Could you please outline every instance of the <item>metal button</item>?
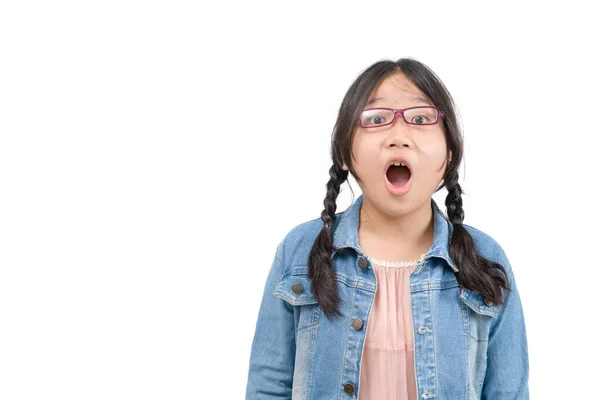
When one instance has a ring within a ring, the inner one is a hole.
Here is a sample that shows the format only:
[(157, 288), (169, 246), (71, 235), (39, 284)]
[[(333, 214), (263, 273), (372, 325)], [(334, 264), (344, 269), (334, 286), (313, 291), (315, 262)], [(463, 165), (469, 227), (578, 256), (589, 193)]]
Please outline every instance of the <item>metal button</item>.
[(366, 259), (367, 258), (361, 257), (358, 262), (358, 264), (361, 269), (365, 269), (367, 267), (368, 263)]
[(344, 385), (344, 391), (349, 394), (353, 394), (355, 389), (353, 385), (349, 383), (348, 383)]
[(302, 293), (303, 289), (302, 284), (300, 283), (295, 283), (292, 287), (292, 291), (297, 294), (298, 294)]
[(484, 298), (484, 301), (487, 306), (492, 306), (494, 303), (490, 300), (489, 300), (486, 298)]
[(363, 321), (359, 318), (354, 318), (352, 322), (352, 327), (357, 330), (361, 329), (363, 326)]

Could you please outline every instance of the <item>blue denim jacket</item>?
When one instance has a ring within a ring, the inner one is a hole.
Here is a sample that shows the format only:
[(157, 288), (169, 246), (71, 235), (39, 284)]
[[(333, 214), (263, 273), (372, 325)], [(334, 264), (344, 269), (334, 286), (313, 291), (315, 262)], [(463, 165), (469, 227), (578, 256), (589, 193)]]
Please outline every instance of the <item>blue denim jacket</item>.
[[(357, 399), (359, 395), (360, 367), (370, 313), (377, 286), (374, 270), (358, 244), (359, 215), (363, 198), (361, 194), (346, 211), (336, 214), (334, 225), (334, 246), (350, 249), (333, 253), (333, 263), (341, 299), (340, 307), (343, 317), (335, 317), (330, 323), (317, 304), (308, 275), (308, 256), (316, 237), (323, 225), (321, 218), (305, 222), (293, 228), (278, 245), (265, 285), (252, 344), (245, 400), (273, 399), (312, 400)], [(512, 292), (504, 291), (505, 305), (487, 304), (480, 293), (462, 288), (453, 274), (460, 269), (449, 256), (449, 236), (454, 229), (432, 198), (431, 203), (434, 215), (434, 236), (432, 245), (425, 257), (410, 276), (410, 295), (414, 337), (414, 360), (418, 399), (456, 400), (466, 399), (513, 400), (529, 399), (528, 378), (529, 370), (528, 353), (524, 315), (513, 272), (505, 252), (492, 237), (464, 223), (483, 257), (502, 264), (507, 271)]]

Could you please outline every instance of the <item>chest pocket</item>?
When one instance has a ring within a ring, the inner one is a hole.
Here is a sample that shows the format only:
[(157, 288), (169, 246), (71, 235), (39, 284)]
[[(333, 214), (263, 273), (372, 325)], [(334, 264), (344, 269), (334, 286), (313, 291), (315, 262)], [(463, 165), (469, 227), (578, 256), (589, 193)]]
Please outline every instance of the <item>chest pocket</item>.
[(499, 305), (487, 303), (481, 293), (461, 287), (460, 293), (461, 307), (463, 319), (463, 328), (465, 333), (473, 339), (477, 341), (487, 341), (489, 336), (489, 332), (491, 324), (493, 318), (497, 318), (499, 314)]
[(296, 318), (298, 331), (317, 325), (319, 320), (319, 312), (320, 308), (312, 291), (312, 283), (307, 274), (291, 274), (285, 275), (277, 285), (275, 289), (274, 295), (282, 299), (294, 307), (294, 314)]

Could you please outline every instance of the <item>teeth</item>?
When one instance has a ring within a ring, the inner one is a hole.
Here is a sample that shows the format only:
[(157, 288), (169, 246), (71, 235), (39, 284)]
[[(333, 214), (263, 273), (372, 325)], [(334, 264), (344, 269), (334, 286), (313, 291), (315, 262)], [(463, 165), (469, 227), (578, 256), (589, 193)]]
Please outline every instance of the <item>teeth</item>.
[(396, 166), (406, 166), (404, 163), (400, 162), (393, 162), (393, 165)]

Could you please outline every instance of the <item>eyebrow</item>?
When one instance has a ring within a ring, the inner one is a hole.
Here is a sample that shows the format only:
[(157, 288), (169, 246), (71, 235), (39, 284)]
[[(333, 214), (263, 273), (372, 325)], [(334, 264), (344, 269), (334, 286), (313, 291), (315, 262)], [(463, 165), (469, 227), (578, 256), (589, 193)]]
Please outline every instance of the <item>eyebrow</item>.
[[(416, 101), (420, 101), (428, 104), (432, 106), (434, 106), (430, 100), (422, 96), (418, 95), (414, 95), (409, 98)], [(366, 107), (381, 100), (385, 100), (385, 98), (383, 97), (374, 97), (367, 102), (365, 106)]]

